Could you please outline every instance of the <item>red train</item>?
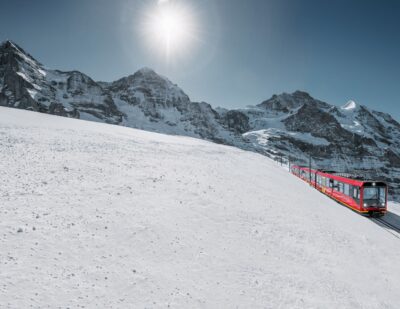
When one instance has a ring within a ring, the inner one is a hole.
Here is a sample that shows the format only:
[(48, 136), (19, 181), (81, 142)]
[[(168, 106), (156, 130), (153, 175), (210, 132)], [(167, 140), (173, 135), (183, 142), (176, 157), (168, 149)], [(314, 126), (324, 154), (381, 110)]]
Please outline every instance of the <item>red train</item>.
[(291, 172), (298, 177), (307, 182), (318, 190), (340, 203), (357, 212), (364, 215), (377, 216), (383, 216), (387, 210), (387, 198), (388, 188), (386, 182), (376, 181), (368, 181), (357, 179), (348, 174), (342, 174), (331, 171), (324, 171), (311, 169), (306, 167), (296, 166), (291, 166)]

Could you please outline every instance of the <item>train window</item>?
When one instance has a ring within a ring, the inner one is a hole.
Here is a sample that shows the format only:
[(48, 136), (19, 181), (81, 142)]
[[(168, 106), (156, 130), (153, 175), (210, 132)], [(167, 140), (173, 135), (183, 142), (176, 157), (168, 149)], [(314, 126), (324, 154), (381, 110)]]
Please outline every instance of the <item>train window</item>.
[(343, 191), (344, 194), (348, 196), (350, 195), (350, 188), (349, 184), (344, 184)]
[(343, 193), (343, 183), (342, 182), (338, 182), (338, 191)]
[(377, 186), (370, 187), (368, 186), (363, 188), (363, 196), (364, 204), (373, 205), (379, 204), (379, 206), (384, 205), (386, 200), (386, 191), (385, 187), (375, 187)]
[(357, 187), (353, 187), (353, 198), (357, 201), (359, 201), (359, 189)]

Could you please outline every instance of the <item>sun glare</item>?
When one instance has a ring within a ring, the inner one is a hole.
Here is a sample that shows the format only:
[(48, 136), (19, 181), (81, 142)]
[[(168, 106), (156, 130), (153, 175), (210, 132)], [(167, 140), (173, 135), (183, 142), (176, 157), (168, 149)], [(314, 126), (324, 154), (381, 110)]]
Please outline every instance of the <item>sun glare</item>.
[(143, 23), (143, 33), (152, 50), (164, 55), (169, 61), (171, 57), (182, 56), (192, 48), (197, 39), (198, 31), (196, 20), (193, 11), (188, 6), (176, 1), (158, 1), (157, 5), (150, 10), (145, 15)]

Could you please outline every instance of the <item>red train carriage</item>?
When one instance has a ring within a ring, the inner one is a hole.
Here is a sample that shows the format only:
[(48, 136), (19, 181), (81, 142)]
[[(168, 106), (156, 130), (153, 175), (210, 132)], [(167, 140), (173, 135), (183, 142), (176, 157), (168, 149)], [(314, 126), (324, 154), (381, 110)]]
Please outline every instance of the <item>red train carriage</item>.
[(381, 216), (385, 214), (387, 210), (387, 184), (380, 181), (370, 181), (355, 179), (350, 175), (339, 174), (332, 171), (323, 171), (310, 169), (306, 167), (296, 166), (291, 166), (291, 172), (311, 185), (323, 193), (334, 199), (340, 203), (350, 208), (359, 213), (372, 216), (374, 215)]

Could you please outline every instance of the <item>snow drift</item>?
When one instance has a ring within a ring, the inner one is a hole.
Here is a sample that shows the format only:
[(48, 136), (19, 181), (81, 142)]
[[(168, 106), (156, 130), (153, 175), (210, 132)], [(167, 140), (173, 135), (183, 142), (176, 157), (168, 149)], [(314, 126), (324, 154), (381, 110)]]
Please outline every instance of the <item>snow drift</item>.
[(397, 308), (400, 301), (400, 263), (400, 240), (369, 220), (356, 214), (328, 199), (262, 155), (187, 137), (175, 137), (118, 126), (84, 121), (1, 107), (0, 112), (0, 202), (0, 308), (50, 307), (131, 308), (350, 308)]

